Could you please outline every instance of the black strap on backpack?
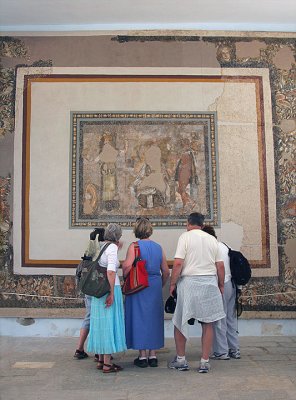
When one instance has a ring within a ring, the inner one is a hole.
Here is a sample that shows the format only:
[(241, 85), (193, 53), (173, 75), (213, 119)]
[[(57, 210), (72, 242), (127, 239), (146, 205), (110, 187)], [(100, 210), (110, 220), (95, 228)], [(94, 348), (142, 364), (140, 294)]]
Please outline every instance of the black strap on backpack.
[[(240, 293), (241, 295), (241, 291), (242, 290), (238, 289), (238, 285), (235, 282), (232, 276), (231, 279), (232, 285), (235, 290), (235, 309), (234, 311), (236, 315), (237, 322), (237, 326), (236, 333), (239, 334), (238, 327), (238, 318), (241, 316), (242, 312), (242, 305), (239, 301)], [(223, 242), (223, 243), (228, 249), (229, 263), (231, 259), (230, 256), (230, 252), (233, 251), (227, 244)], [(232, 275), (232, 271), (231, 269), (231, 273)]]
[(96, 260), (94, 260), (98, 263), (99, 260), (104, 252), (111, 243), (112, 242), (109, 242), (105, 244), (102, 248)]
[[(94, 264), (91, 258), (92, 257), (86, 257), (88, 258), (82, 257), (82, 260), (77, 267), (76, 272), (76, 279), (78, 283), (81, 278), (82, 273), (85, 268), (88, 269), (89, 266)], [(102, 247), (98, 256), (94, 262), (98, 263), (99, 260), (104, 252), (111, 243), (110, 241), (109, 243), (107, 243)]]

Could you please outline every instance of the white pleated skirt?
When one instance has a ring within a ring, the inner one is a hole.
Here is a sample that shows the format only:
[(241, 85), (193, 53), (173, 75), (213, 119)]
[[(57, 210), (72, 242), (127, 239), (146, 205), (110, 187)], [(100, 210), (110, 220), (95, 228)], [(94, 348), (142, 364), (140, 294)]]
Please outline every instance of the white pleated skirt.
[(172, 322), (187, 339), (189, 338), (189, 329), (188, 320), (192, 318), (200, 322), (209, 323), (220, 320), (225, 317), (222, 296), (217, 283), (217, 276), (184, 276), (178, 281), (177, 290), (177, 302), (175, 312), (173, 316)]

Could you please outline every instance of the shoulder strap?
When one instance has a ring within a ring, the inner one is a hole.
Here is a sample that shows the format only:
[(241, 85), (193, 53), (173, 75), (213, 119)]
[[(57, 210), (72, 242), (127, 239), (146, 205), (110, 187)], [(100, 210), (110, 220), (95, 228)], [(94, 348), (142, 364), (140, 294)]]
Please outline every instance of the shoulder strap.
[(134, 244), (135, 258), (140, 258), (140, 248), (138, 242), (133, 242)]
[(222, 242), (230, 251), (231, 249), (225, 242)]
[(109, 243), (105, 244), (103, 248), (101, 250), (96, 260), (94, 261), (98, 262), (104, 252), (111, 243), (110, 241)]

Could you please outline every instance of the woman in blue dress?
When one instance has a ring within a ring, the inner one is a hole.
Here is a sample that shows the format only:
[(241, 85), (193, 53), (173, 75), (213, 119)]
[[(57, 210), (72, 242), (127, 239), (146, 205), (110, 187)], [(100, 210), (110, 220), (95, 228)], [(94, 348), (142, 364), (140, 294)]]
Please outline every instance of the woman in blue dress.
[[(142, 260), (146, 260), (146, 267), (148, 274), (149, 287), (133, 295), (126, 296), (125, 301), (125, 318), (126, 338), (127, 348), (139, 350), (139, 356), (134, 360), (134, 364), (139, 367), (143, 368), (148, 366), (157, 367), (158, 363), (156, 354), (156, 350), (164, 346), (164, 312), (162, 292), (162, 288), (165, 284), (169, 276), (169, 271), (165, 255), (160, 245), (150, 239), (153, 229), (150, 221), (147, 218), (141, 217), (136, 220), (134, 231), (136, 238), (140, 239), (138, 243)], [(131, 268), (135, 257), (134, 243), (131, 243), (128, 249), (125, 261), (123, 263), (123, 273), (125, 277)]]

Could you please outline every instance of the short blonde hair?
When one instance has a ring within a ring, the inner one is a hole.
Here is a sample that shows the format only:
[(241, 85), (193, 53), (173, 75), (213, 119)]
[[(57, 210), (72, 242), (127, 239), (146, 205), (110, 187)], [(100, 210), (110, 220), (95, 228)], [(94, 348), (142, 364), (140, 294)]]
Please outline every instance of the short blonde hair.
[(136, 220), (134, 228), (134, 233), (137, 239), (144, 239), (148, 238), (152, 235), (153, 231), (153, 228), (151, 223), (148, 218), (142, 217), (140, 217), (136, 219)]

